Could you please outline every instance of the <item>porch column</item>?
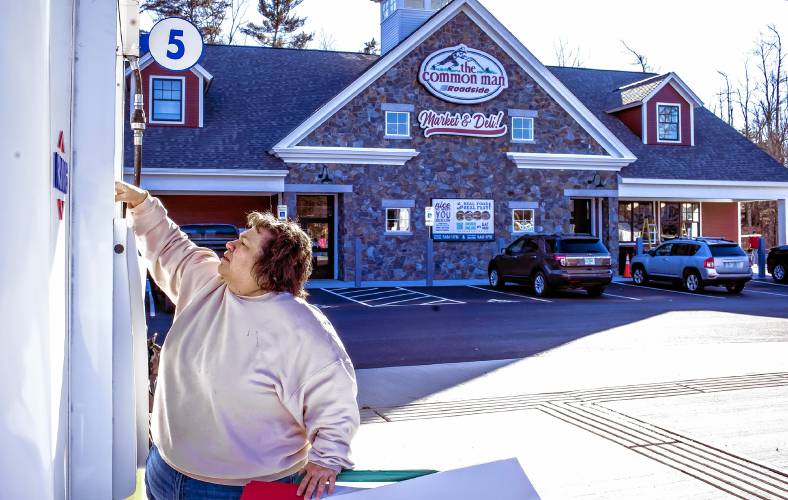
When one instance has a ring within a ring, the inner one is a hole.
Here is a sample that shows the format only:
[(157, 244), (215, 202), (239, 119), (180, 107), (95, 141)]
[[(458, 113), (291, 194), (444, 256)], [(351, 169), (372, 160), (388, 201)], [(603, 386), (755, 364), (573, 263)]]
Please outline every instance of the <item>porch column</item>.
[(776, 200), (777, 204), (777, 245), (784, 245), (788, 244), (788, 199), (783, 198)]

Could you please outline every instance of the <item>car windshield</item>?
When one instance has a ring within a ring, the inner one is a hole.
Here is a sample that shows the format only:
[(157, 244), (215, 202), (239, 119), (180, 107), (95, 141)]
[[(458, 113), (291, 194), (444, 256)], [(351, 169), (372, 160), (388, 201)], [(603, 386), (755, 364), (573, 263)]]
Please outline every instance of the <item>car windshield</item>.
[(571, 253), (607, 253), (607, 250), (601, 242), (597, 239), (562, 239), (557, 242), (556, 248), (556, 252)]
[(208, 238), (229, 238), (234, 239), (238, 237), (237, 229), (231, 225), (184, 225), (180, 227), (189, 237)]
[(734, 244), (719, 244), (715, 245), (709, 245), (713, 257), (718, 257), (744, 256), (746, 255), (742, 249), (738, 245)]

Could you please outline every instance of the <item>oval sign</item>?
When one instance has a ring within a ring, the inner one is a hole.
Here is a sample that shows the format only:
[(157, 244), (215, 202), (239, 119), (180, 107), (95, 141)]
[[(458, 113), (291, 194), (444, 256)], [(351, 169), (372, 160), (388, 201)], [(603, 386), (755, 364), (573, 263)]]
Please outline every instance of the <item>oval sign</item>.
[(480, 103), (493, 99), (508, 87), (508, 77), (501, 63), (494, 57), (482, 51), (461, 44), (454, 47), (444, 48), (429, 55), (422, 64), (419, 75), (419, 81), (434, 95), (445, 101), (462, 104)]

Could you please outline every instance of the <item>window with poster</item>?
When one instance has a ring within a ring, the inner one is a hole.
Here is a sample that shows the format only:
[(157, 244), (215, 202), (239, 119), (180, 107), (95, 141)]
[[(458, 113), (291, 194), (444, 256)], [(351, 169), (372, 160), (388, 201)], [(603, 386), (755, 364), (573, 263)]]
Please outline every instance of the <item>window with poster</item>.
[(660, 202), (660, 231), (662, 240), (665, 240), (680, 237), (696, 237), (700, 235), (700, 204), (697, 202)]
[(534, 209), (512, 209), (513, 233), (531, 233), (535, 231)]

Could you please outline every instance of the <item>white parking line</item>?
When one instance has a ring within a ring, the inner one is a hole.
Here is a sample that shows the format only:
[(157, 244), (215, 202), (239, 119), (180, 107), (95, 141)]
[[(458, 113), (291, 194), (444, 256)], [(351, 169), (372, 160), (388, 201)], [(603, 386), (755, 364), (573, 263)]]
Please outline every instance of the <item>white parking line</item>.
[(754, 290), (751, 288), (744, 289), (748, 292), (755, 293), (766, 294), (770, 295), (788, 297), (788, 294), (784, 294), (771, 292), (762, 291), (758, 290)]
[(380, 291), (376, 292), (353, 295), (352, 296), (353, 298), (357, 298), (370, 296), (383, 294), (390, 293), (395, 291), (394, 289), (390, 289), (388, 290)]
[(466, 285), (467, 287), (479, 290), (506, 295), (512, 296), (529, 299), (541, 302), (552, 303), (553, 301), (545, 299), (533, 297), (526, 295), (522, 295), (494, 290), (483, 288), (476, 286), (470, 285)]
[[(347, 292), (347, 296), (351, 296), (356, 297), (358, 292), (362, 292), (363, 293), (357, 295), (365, 295), (367, 291), (368, 292), (374, 290), (379, 290), (379, 288), (375, 287), (376, 288), (349, 289), (347, 289), (351, 291)], [(389, 290), (385, 290), (380, 292), (375, 292), (378, 293), (384, 293)], [(355, 294), (353, 295), (348, 295), (350, 294)]]
[(464, 302), (452, 299), (449, 299), (444, 297), (440, 297), (435, 295), (427, 294), (423, 292), (410, 290), (405, 288), (397, 287), (398, 288), (402, 290), (408, 291), (412, 293), (417, 293), (428, 297), (432, 297), (443, 301), (450, 301), (456, 303), (464, 304)]
[(322, 288), (321, 290), (328, 293), (339, 297), (362, 305), (368, 307), (374, 307), (361, 301), (356, 300), (354, 299), (335, 292), (329, 289)]
[(380, 300), (385, 300), (389, 299), (408, 295), (412, 295), (414, 293), (409, 291), (405, 293), (401, 293), (393, 295), (368, 299), (364, 302), (372, 302)]
[(726, 297), (722, 297), (710, 295), (692, 293), (675, 290), (672, 290), (647, 286), (637, 285), (618, 282), (615, 282), (614, 285), (626, 286), (630, 287), (639, 288), (646, 290), (660, 291), (663, 292), (674, 293), (688, 295), (698, 297), (710, 298), (715, 299), (726, 299)]
[(612, 294), (607, 292), (604, 292), (603, 295), (632, 300), (636, 301), (640, 301), (643, 299), (631, 297), (619, 295)]

